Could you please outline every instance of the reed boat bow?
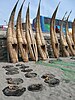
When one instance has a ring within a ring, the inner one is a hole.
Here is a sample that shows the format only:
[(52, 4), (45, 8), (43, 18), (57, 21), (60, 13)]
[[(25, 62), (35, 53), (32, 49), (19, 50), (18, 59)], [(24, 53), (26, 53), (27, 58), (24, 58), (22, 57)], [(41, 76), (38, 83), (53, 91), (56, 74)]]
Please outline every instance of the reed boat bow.
[(40, 22), (40, 4), (41, 0), (40, 0), (38, 8), (38, 10), (36, 18), (36, 39), (38, 50), (42, 59), (45, 60), (48, 58), (48, 54), (45, 40), (44, 41), (44, 37), (41, 29)]
[(26, 16), (26, 36), (28, 47), (29, 52), (30, 56), (31, 59), (35, 61), (39, 60), (38, 59), (38, 54), (36, 42), (32, 29), (30, 22), (29, 8), (29, 3), (28, 6)]
[(28, 60), (28, 51), (27, 42), (25, 36), (25, 32), (23, 31), (21, 18), (23, 5), (25, 1), (26, 0), (24, 0), (22, 4), (18, 14), (16, 28), (17, 36), (18, 44), (21, 56), (24, 62), (27, 62)]
[(68, 20), (70, 15), (72, 11), (71, 11), (68, 16), (66, 22), (66, 40), (68, 44), (69, 48), (71, 52), (71, 55), (74, 56), (75, 56), (75, 46), (73, 41), (72, 36), (73, 35), (69, 34), (68, 27)]
[(69, 56), (69, 49), (66, 39), (64, 35), (63, 31), (62, 27), (63, 29), (63, 23), (65, 16), (67, 13), (67, 11), (62, 19), (60, 27), (60, 41), (62, 52), (64, 56)]
[(50, 35), (52, 47), (54, 55), (55, 58), (59, 58), (59, 45), (57, 37), (55, 30), (55, 19), (56, 15), (60, 2), (59, 3), (54, 12), (51, 19), (50, 26)]
[(17, 5), (19, 1), (20, 0), (18, 0), (13, 9), (11, 13), (8, 25), (7, 36), (7, 47), (9, 55), (11, 62), (15, 63), (18, 62), (18, 46), (17, 41), (16, 32), (14, 28), (14, 18), (16, 10)]
[(74, 42), (74, 46), (75, 44), (75, 18), (72, 24), (72, 38)]

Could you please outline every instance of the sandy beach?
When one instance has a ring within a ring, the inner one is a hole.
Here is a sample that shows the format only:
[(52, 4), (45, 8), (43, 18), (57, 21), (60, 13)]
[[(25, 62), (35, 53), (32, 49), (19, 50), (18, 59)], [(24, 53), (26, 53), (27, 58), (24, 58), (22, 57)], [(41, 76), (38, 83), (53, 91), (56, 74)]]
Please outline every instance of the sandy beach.
[[(70, 60), (71, 56), (70, 58), (60, 58), (60, 60), (58, 60), (58, 61), (53, 58), (54, 59), (49, 59), (47, 61), (39, 61), (35, 63), (36, 62), (30, 61), (26, 63), (20, 62), (15, 64), (9, 63), (0, 63), (0, 100), (75, 100), (75, 77), (74, 79), (75, 75), (75, 62), (74, 62), (75, 60), (71, 59)], [(21, 89), (21, 87), (25, 87), (26, 89), (26, 91), (20, 96), (8, 96), (4, 95), (3, 91), (2, 90), (6, 87), (10, 85), (7, 82), (6, 78), (11, 78), (9, 77), (14, 78), (19, 78), (23, 79), (23, 83), (22, 83), (18, 85)], [(44, 79), (41, 78), (42, 75), (47, 74), (45, 73), (49, 74), (53, 74), (57, 80), (58, 78), (60, 82), (54, 86), (50, 86), (49, 84), (44, 82)], [(37, 76), (32, 78), (26, 78), (25, 76), (26, 72), (22, 72), (20, 68), (22, 66), (16, 66), (16, 64), (24, 64), (25, 66), (29, 66), (28, 70), (29, 69), (33, 69), (34, 70), (30, 72), (37, 73)], [(8, 65), (12, 65), (15, 67), (13, 68), (18, 68), (19, 73), (17, 74), (11, 75), (7, 75), (6, 73), (7, 71), (3, 68), (2, 67)], [(32, 84), (42, 84), (42, 90), (36, 91), (30, 91), (28, 90), (28, 86)], [(50, 63), (49, 64), (49, 60), (52, 62)]]

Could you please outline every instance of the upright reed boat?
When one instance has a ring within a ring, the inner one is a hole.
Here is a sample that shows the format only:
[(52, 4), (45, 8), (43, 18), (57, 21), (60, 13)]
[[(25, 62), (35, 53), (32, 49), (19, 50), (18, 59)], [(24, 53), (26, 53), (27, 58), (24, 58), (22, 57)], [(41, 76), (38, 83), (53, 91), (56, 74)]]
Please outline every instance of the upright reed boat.
[(71, 13), (72, 12), (70, 12), (67, 18), (66, 23), (66, 40), (68, 44), (70, 51), (72, 56), (75, 56), (75, 48), (74, 43), (72, 37), (72, 36), (73, 35), (69, 34), (68, 27), (68, 20)]
[(75, 18), (72, 24), (72, 38), (75, 46)]
[(14, 28), (14, 18), (16, 10), (17, 5), (19, 1), (20, 0), (18, 0), (13, 9), (11, 13), (8, 25), (7, 36), (7, 46), (9, 57), (12, 63), (14, 63), (18, 62), (18, 53), (17, 55), (18, 51), (18, 46), (17, 41), (16, 32)]
[(41, 29), (40, 22), (40, 4), (41, 0), (40, 0), (37, 14), (36, 19), (36, 40), (39, 53), (42, 59), (45, 60), (47, 59), (48, 55), (46, 44), (46, 42), (45, 42), (43, 34)]
[(18, 14), (16, 27), (17, 37), (19, 49), (21, 56), (24, 62), (27, 62), (28, 60), (28, 49), (27, 44), (28, 46), (25, 36), (25, 32), (23, 31), (21, 18), (23, 5), (25, 1), (26, 0), (24, 0), (22, 4)]
[(52, 47), (54, 55), (55, 58), (59, 58), (59, 45), (56, 32), (55, 31), (55, 19), (58, 8), (60, 3), (59, 3), (54, 12), (51, 19), (50, 26), (50, 35)]
[(38, 54), (36, 42), (32, 29), (32, 27), (30, 23), (30, 19), (29, 10), (29, 4), (28, 7), (26, 15), (26, 37), (28, 46), (29, 54), (30, 54), (30, 58), (35, 61), (39, 60), (38, 59)]
[(67, 12), (66, 12), (63, 18), (62, 19), (60, 27), (60, 43), (63, 55), (68, 57), (69, 55), (69, 48), (65, 37), (63, 31), (63, 23), (65, 16)]

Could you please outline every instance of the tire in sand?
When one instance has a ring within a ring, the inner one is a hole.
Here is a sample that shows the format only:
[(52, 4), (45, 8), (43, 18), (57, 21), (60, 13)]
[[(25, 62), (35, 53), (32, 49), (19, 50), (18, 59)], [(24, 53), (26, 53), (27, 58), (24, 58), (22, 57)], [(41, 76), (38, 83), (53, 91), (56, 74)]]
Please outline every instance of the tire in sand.
[(38, 92), (43, 90), (43, 85), (41, 84), (33, 84), (29, 86), (28, 85), (28, 90), (34, 92)]
[(45, 79), (50, 78), (51, 79), (55, 77), (56, 76), (50, 73), (48, 75), (47, 73), (41, 76), (41, 78)]
[(9, 75), (19, 74), (19, 71), (7, 71), (6, 74)]
[(54, 86), (59, 85), (60, 81), (59, 79), (53, 78), (52, 79), (48, 78), (50, 79), (45, 79), (45, 81), (44, 82), (49, 84), (50, 87), (56, 87)]
[(23, 79), (19, 78), (6, 78), (8, 84), (13, 84), (18, 85), (22, 83), (23, 83)]
[(5, 96), (21, 96), (26, 90), (26, 88), (24, 87), (20, 88), (17, 86), (13, 86), (11, 90), (9, 87), (10, 86), (6, 87), (2, 90)]
[(10, 68), (5, 68), (6, 71), (18, 71), (18, 68), (12, 67)]
[(5, 66), (1, 67), (3, 68), (11, 68), (15, 66), (12, 65), (7, 65)]
[(21, 72), (29, 72), (33, 71), (33, 69), (22, 69)]
[(26, 73), (25, 76), (27, 78), (33, 78), (37, 76), (37, 73)]

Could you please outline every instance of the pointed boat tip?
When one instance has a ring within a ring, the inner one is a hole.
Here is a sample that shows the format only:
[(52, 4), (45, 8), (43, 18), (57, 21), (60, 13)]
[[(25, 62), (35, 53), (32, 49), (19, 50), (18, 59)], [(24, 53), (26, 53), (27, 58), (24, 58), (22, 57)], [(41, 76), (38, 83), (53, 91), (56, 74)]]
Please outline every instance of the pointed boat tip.
[(24, 4), (25, 0), (23, 0), (20, 10), (22, 10), (22, 8)]
[(68, 13), (66, 10), (65, 15)]
[(41, 2), (41, 1), (42, 0), (39, 0), (39, 6)]
[(23, 0), (22, 7), (23, 5), (25, 1), (26, 0)]
[(55, 18), (59, 5), (60, 5), (60, 2), (59, 2), (52, 16), (52, 18), (56, 19)]
[(25, 0), (23, 2), (24, 5)]
[(30, 2), (27, 4), (30, 5)]
[(72, 13), (72, 10), (69, 12)]
[(67, 22), (72, 12), (72, 10), (71, 10), (67, 18)]
[(29, 1), (28, 6), (29, 8), (30, 3)]
[(38, 2), (41, 3), (41, 0)]
[(19, 0), (17, 0), (17, 2), (18, 4)]
[(60, 0), (58, 4), (60, 5), (61, 1)]
[(29, 9), (30, 2), (29, 1), (27, 9)]
[(63, 20), (64, 20), (67, 13), (67, 11), (66, 11), (62, 19)]
[(55, 12), (57, 12), (59, 6), (61, 2), (62, 1), (60, 1), (57, 6)]
[(60, 1), (57, 6), (58, 8), (59, 6), (61, 2), (62, 1)]
[(17, 0), (17, 1), (14, 8), (15, 9), (19, 1), (20, 0)]

